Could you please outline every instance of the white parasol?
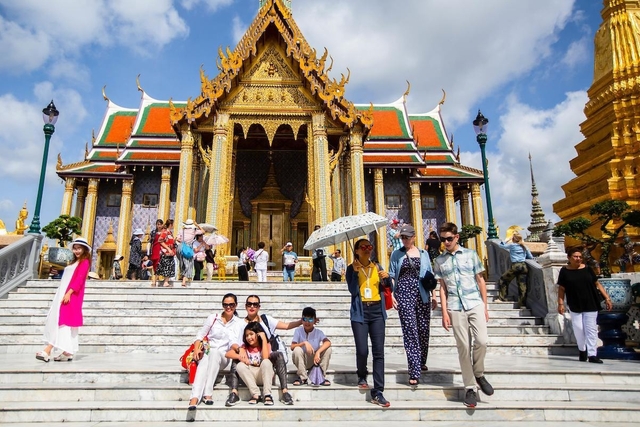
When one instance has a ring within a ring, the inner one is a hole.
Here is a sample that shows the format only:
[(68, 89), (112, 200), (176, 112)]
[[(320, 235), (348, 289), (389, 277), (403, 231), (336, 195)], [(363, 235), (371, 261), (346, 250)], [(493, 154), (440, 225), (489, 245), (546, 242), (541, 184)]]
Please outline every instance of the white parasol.
[(308, 239), (304, 246), (304, 250), (314, 250), (318, 248), (335, 245), (358, 237), (367, 235), (388, 224), (388, 219), (372, 212), (367, 213), (342, 217), (313, 232)]
[(214, 225), (206, 223), (202, 223), (198, 224), (203, 231), (208, 233), (212, 233), (218, 230)]
[(228, 238), (220, 234), (213, 234), (208, 237), (205, 240), (206, 243), (213, 246), (220, 245), (229, 242)]

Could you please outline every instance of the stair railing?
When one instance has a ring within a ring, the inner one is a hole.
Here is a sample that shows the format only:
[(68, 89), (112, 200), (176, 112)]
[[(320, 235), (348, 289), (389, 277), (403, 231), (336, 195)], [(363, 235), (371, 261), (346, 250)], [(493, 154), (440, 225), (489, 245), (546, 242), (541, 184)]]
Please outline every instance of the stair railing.
[(24, 237), (0, 250), (0, 298), (5, 296), (9, 292), (17, 287), (25, 284), (29, 280), (37, 277), (37, 270), (40, 256), (40, 252), (43, 236), (38, 234), (27, 234)]
[[(534, 316), (538, 317), (545, 318), (548, 312), (546, 289), (542, 266), (534, 260), (524, 260), (528, 267), (527, 284), (527, 296), (526, 305), (532, 312)], [(500, 245), (499, 241), (495, 240), (490, 240), (486, 242), (489, 257), (488, 261), (490, 268), (489, 280), (498, 282), (501, 275), (511, 267), (511, 262), (509, 250)], [(514, 279), (510, 284), (508, 294), (514, 295), (518, 295), (518, 286)]]

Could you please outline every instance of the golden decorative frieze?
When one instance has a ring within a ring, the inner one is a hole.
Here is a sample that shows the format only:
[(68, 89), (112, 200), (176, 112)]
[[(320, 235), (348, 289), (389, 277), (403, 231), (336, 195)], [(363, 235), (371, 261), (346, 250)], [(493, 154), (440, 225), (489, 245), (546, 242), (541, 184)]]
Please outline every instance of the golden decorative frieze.
[(257, 59), (253, 67), (246, 73), (242, 77), (243, 80), (257, 81), (255, 80), (276, 82), (289, 81), (299, 81), (300, 79), (298, 75), (289, 65), (280, 53), (274, 44), (270, 44), (262, 54)]
[(302, 126), (308, 124), (308, 117), (303, 117), (297, 118), (282, 116), (271, 116), (273, 117), (258, 115), (233, 115), (233, 123), (241, 125), (243, 134), (246, 139), (248, 131), (252, 124), (257, 124), (263, 127), (271, 145), (279, 127), (283, 125), (289, 125), (298, 139)]
[(65, 165), (62, 164), (62, 159), (60, 154), (58, 154), (58, 157), (56, 167), (56, 171), (64, 171), (72, 169), (79, 167), (90, 165), (92, 163), (88, 160), (85, 160), (78, 162)]
[(221, 103), (219, 107), (227, 109), (242, 108), (257, 110), (262, 110), (269, 109), (274, 110), (280, 113), (282, 109), (291, 110), (309, 110), (317, 107), (317, 103), (312, 100), (307, 98), (298, 86), (292, 85), (275, 86), (265, 85), (244, 85), (241, 89), (234, 97), (227, 101)]

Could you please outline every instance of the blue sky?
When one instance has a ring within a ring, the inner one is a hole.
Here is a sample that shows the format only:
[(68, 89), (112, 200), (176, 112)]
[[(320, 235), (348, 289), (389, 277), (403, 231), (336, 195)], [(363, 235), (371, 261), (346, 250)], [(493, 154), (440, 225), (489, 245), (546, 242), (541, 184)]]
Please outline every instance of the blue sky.
[[(575, 156), (574, 146), (583, 139), (578, 127), (584, 119), (583, 110), (593, 75), (593, 37), (600, 23), (601, 0), (400, 0), (393, 2), (385, 0), (293, 0), (293, 17), (310, 44), (321, 52), (325, 46), (334, 59), (333, 76), (351, 69), (351, 80), (346, 89), (346, 98), (356, 103), (388, 103), (399, 99), (411, 82), (407, 106), (411, 113), (427, 112), (436, 106), (444, 89), (448, 95), (441, 111), (448, 131), (462, 151), (462, 163), (480, 168), (480, 155), (471, 124), (479, 107), (490, 122), (487, 148), (494, 216), (503, 233), (510, 225), (528, 226), (531, 202), (528, 155), (531, 151), (541, 203), (548, 219), (557, 220), (551, 206), (563, 196), (560, 186), (573, 177), (567, 162)], [(49, 3), (38, 0), (0, 0), (0, 141), (2, 160), (0, 171), (0, 215), (10, 230), (25, 199), (32, 217), (36, 197), (43, 146), (41, 111), (53, 97), (61, 114), (51, 143), (41, 221), (43, 225), (58, 217), (64, 185), (55, 173), (56, 155), (61, 153), (64, 164), (83, 160), (85, 143), (91, 140), (91, 130), (99, 128), (106, 106), (100, 91), (105, 84), (108, 97), (119, 106), (137, 108), (141, 98), (136, 88), (136, 75), (147, 94), (157, 99), (185, 100), (200, 93), (199, 69), (202, 64), (209, 78), (215, 77), (218, 46), (234, 46), (257, 13), (259, 0), (57, 0)]]

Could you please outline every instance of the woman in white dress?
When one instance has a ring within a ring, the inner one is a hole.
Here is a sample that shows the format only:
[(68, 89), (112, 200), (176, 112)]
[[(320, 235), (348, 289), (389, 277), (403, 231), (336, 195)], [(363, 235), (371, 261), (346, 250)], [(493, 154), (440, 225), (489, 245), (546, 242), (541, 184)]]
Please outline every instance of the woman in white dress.
[(258, 282), (267, 282), (267, 272), (269, 257), (269, 253), (264, 249), (266, 245), (265, 242), (258, 242), (258, 249), (254, 255), (255, 266), (254, 268), (256, 272)]
[(73, 356), (78, 350), (78, 328), (83, 325), (82, 308), (86, 281), (89, 273), (91, 261), (91, 247), (85, 239), (77, 238), (71, 244), (73, 253), (75, 257), (75, 262), (65, 268), (57, 291), (46, 319), (44, 333), (45, 348), (36, 354), (36, 358), (45, 362), (49, 362), (51, 353), (54, 348), (62, 350), (61, 354), (53, 359), (56, 361), (73, 361)]

